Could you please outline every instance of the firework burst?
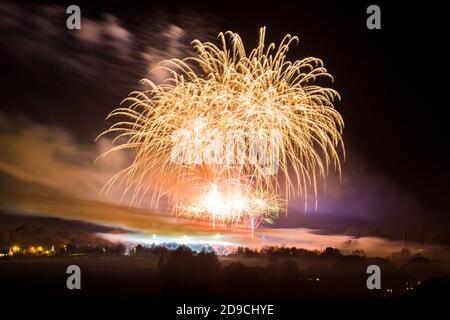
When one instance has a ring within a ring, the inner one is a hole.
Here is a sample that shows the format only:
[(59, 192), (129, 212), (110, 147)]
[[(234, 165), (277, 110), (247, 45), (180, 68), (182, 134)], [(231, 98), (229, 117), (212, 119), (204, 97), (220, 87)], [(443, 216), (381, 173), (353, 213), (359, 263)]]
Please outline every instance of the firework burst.
[(339, 149), (344, 150), (342, 138), (343, 120), (332, 104), (339, 96), (335, 90), (318, 85), (320, 79), (333, 80), (320, 59), (309, 57), (292, 62), (285, 58), (291, 44), (298, 41), (297, 37), (286, 35), (279, 45), (265, 45), (265, 28), (261, 28), (257, 47), (247, 53), (239, 35), (230, 31), (219, 34), (220, 46), (208, 42), (192, 41), (197, 55), (182, 60), (174, 59), (162, 62), (160, 67), (170, 72), (170, 78), (162, 84), (157, 84), (148, 79), (141, 80), (148, 90), (132, 92), (122, 105), (107, 116), (117, 121), (102, 134), (111, 133), (115, 135), (114, 142), (118, 144), (102, 156), (117, 150), (132, 149), (135, 155), (131, 164), (111, 178), (106, 187), (106, 191), (114, 184), (124, 184), (124, 194), (131, 193), (133, 203), (149, 198), (152, 206), (157, 206), (161, 198), (168, 197), (175, 214), (200, 219), (210, 219), (217, 223), (229, 225), (244, 224), (258, 225), (272, 221), (292, 196), (302, 195), (307, 199), (310, 192), (317, 198), (317, 179), (325, 179), (330, 169), (341, 171)]

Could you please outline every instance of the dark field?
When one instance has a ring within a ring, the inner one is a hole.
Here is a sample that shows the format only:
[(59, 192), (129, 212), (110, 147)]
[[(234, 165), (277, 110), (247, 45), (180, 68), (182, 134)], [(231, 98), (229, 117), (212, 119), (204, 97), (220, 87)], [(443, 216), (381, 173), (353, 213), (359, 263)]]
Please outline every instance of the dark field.
[[(413, 290), (402, 290), (400, 282), (406, 280), (394, 269), (387, 271), (383, 281), (381, 290), (367, 290), (365, 281), (367, 277), (363, 268), (358, 274), (357, 263), (344, 263), (345, 272), (325, 273), (326, 267), (316, 267), (321, 276), (309, 274), (305, 270), (297, 272), (290, 259), (282, 259), (275, 262), (261, 259), (232, 258), (228, 257), (219, 258), (219, 266), (212, 260), (199, 261), (203, 267), (198, 267), (193, 260), (184, 264), (177, 261), (177, 267), (172, 268), (170, 261), (163, 266), (157, 257), (77, 257), (57, 258), (53, 257), (6, 260), (0, 261), (1, 289), (3, 293), (2, 304), (28, 306), (32, 307), (23, 311), (38, 310), (45, 310), (51, 305), (57, 305), (71, 310), (76, 313), (86, 309), (101, 314), (139, 312), (146, 310), (152, 315), (159, 314), (165, 318), (177, 317), (175, 309), (182, 304), (219, 306), (226, 303), (241, 304), (274, 304), (277, 317), (267, 317), (289, 319), (294, 312), (320, 310), (321, 314), (334, 314), (343, 305), (353, 308), (366, 308), (381, 315), (385, 312), (413, 313), (423, 311), (431, 307), (437, 312), (449, 298), (449, 282), (447, 278), (434, 278), (415, 286)], [(66, 267), (73, 264), (81, 267), (81, 290), (68, 290), (66, 286)], [(386, 289), (388, 285), (394, 288), (393, 293), (387, 293)], [(324, 304), (329, 307), (321, 309)]]

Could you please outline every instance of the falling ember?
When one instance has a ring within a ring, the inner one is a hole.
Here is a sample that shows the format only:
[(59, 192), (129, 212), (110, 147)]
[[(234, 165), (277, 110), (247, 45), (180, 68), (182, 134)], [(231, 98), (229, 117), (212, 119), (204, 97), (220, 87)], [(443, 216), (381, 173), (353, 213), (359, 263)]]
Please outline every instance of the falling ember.
[(254, 235), (254, 217), (252, 217), (251, 220), (251, 234), (253, 238)]
[(136, 156), (130, 166), (117, 173), (105, 187), (106, 192), (113, 184), (124, 184), (125, 192), (132, 195), (132, 202), (140, 203), (144, 199), (150, 199), (151, 205), (156, 207), (162, 198), (168, 199), (174, 214), (198, 220), (211, 220), (213, 228), (218, 225), (247, 227), (253, 230), (262, 224), (271, 224), (293, 196), (303, 195), (306, 200), (311, 192), (317, 200), (317, 180), (325, 178), (330, 169), (341, 170), (338, 150), (344, 148), (342, 138), (343, 120), (332, 104), (339, 96), (336, 90), (318, 85), (317, 79), (332, 79), (319, 58), (310, 57), (291, 62), (285, 58), (291, 42), (297, 42), (299, 38), (286, 35), (278, 47), (274, 44), (265, 45), (265, 28), (261, 28), (257, 47), (247, 53), (239, 35), (230, 31), (219, 34), (220, 46), (193, 40), (196, 56), (182, 60), (174, 59), (162, 63), (161, 67), (170, 71), (171, 77), (160, 86), (148, 79), (141, 80), (148, 90), (134, 92), (124, 101), (125, 105), (113, 111), (108, 117), (118, 119), (104, 134), (111, 133), (116, 135), (114, 141), (119, 144), (101, 156), (116, 150), (131, 149)]

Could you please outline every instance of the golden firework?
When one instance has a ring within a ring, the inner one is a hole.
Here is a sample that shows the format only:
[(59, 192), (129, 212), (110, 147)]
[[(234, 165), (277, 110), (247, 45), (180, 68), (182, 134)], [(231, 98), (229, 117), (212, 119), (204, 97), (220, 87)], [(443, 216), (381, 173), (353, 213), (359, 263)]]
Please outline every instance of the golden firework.
[[(168, 71), (171, 76), (161, 85), (147, 79), (141, 80), (148, 90), (132, 92), (122, 105), (107, 116), (118, 120), (102, 134), (115, 133), (114, 142), (118, 144), (102, 156), (117, 150), (132, 149), (135, 156), (131, 164), (111, 178), (105, 189), (116, 183), (124, 184), (124, 194), (131, 193), (133, 201), (141, 202), (145, 195), (149, 195), (151, 205), (155, 207), (164, 196), (168, 198), (175, 213), (195, 217), (215, 217), (220, 210), (221, 222), (242, 224), (251, 221), (266, 222), (273, 218), (290, 197), (302, 195), (307, 199), (311, 190), (316, 200), (318, 179), (324, 179), (331, 168), (341, 172), (339, 148), (344, 151), (342, 136), (343, 119), (332, 103), (340, 96), (334, 89), (319, 86), (320, 79), (333, 80), (320, 59), (311, 57), (291, 62), (285, 57), (290, 45), (299, 38), (287, 34), (278, 46), (273, 43), (265, 46), (265, 28), (261, 28), (258, 45), (248, 55), (239, 35), (230, 31), (219, 34), (220, 46), (209, 42), (192, 41), (197, 55), (182, 60), (174, 59), (162, 62), (159, 67)], [(229, 199), (239, 194), (238, 205)]]

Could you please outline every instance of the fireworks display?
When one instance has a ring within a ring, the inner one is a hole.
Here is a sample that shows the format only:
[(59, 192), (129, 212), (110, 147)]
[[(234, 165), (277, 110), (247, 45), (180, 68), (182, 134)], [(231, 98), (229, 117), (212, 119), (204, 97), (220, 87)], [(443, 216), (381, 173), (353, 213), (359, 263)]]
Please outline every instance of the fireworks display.
[(132, 92), (122, 105), (109, 115), (116, 122), (102, 134), (110, 133), (115, 135), (114, 142), (118, 144), (102, 156), (117, 150), (131, 149), (135, 156), (131, 164), (111, 178), (104, 190), (116, 184), (124, 186), (124, 194), (131, 194), (132, 202), (140, 203), (148, 198), (152, 206), (157, 207), (162, 199), (168, 199), (174, 213), (197, 220), (211, 221), (213, 225), (240, 226), (255, 228), (264, 223), (271, 223), (286, 206), (290, 197), (302, 195), (306, 200), (311, 193), (317, 200), (318, 180), (326, 177), (330, 169), (341, 171), (339, 149), (344, 150), (342, 138), (343, 120), (332, 104), (339, 96), (335, 90), (320, 86), (321, 79), (332, 80), (321, 59), (310, 57), (292, 62), (285, 58), (290, 45), (299, 41), (297, 37), (286, 35), (279, 45), (265, 45), (265, 28), (261, 28), (257, 47), (247, 53), (239, 35), (230, 31), (219, 34), (220, 46), (207, 42), (193, 41), (196, 55), (183, 60), (175, 59), (162, 62), (159, 68), (167, 70), (171, 76), (161, 85), (147, 79), (141, 80), (148, 90)]

